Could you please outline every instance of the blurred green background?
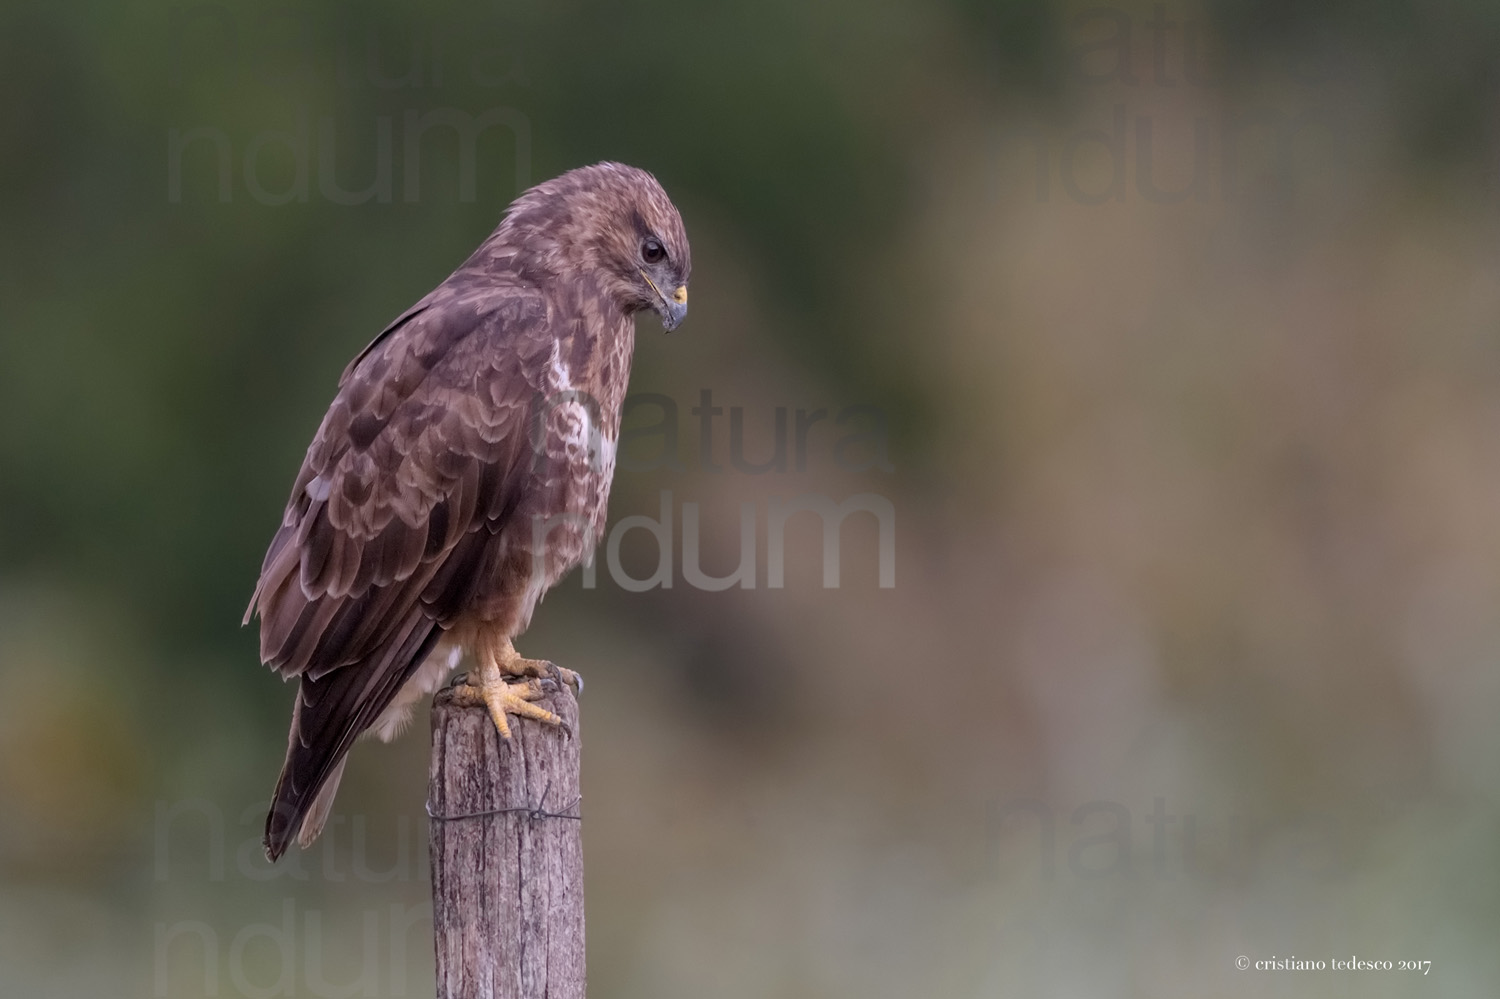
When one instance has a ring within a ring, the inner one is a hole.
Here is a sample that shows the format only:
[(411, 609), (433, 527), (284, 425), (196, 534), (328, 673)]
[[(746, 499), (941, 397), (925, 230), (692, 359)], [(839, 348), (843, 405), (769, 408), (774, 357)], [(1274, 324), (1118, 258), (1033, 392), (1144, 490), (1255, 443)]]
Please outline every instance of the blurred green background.
[[(425, 841), (426, 721), (393, 745), (360, 744), (324, 840), (270, 869), (257, 845), (294, 692), (257, 664), (255, 633), (238, 622), (302, 453), (350, 356), (468, 255), (523, 186), (606, 157), (652, 169), (682, 209), (695, 251), (691, 316), (672, 337), (642, 318), (631, 391), (673, 399), (677, 419), (646, 405), (616, 480), (610, 519), (673, 512), (673, 587), (634, 592), (603, 564), (594, 589), (575, 574), (546, 600), (519, 649), (582, 671), (589, 964), (593, 994), (625, 997), (1486, 996), (1500, 994), (1500, 337), (1500, 6), (1477, 2), (1058, 4), (876, 0), (691, 6), (671, 3), (45, 4), (22, 1), (0, 15), (0, 994), (25, 997), (421, 996), (433, 991)], [(785, 587), (767, 586), (772, 498), (876, 494), (895, 510), (894, 587), (878, 586), (879, 532), (867, 513), (844, 526), (840, 586), (824, 588), (816, 522), (792, 521)], [(680, 520), (697, 503), (705, 570), (727, 575), (740, 552), (740, 505), (752, 504), (757, 586), (709, 593), (683, 578)], [(1236, 971), (1240, 957), (1431, 961), (1422, 971)], [(778, 409), (828, 412), (784, 470), (747, 471), (775, 455)], [(638, 579), (658, 564), (650, 536), (631, 531), (618, 563)], [(705, 388), (723, 409), (704, 444), (696, 407)], [(479, 129), (467, 149), (450, 121)]]

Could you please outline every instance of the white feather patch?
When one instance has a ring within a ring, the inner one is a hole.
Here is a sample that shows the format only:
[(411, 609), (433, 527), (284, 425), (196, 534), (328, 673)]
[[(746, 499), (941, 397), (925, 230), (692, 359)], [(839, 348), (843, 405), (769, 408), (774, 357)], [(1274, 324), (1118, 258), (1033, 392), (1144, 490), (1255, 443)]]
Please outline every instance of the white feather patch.
[(442, 687), (448, 676), (461, 660), (463, 650), (459, 645), (444, 643), (440, 644), (397, 693), (392, 702), (372, 724), (370, 731), (383, 742), (390, 742), (402, 733), (411, 720), (414, 707), (421, 701)]

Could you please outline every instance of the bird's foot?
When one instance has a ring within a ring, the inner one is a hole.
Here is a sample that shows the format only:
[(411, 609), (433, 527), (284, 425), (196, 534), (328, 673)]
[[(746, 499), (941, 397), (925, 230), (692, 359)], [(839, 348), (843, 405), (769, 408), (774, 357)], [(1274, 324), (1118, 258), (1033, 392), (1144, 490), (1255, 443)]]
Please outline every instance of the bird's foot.
[(563, 727), (566, 732), (569, 728), (558, 715), (534, 703), (559, 688), (548, 678), (530, 677), (509, 681), (497, 670), (482, 669), (478, 677), (463, 676), (453, 686), (453, 702), (461, 706), (485, 706), (502, 739), (509, 740), (512, 734), (507, 715), (534, 719), (542, 723)]
[(529, 677), (545, 680), (552, 680), (558, 684), (572, 687), (576, 695), (581, 693), (584, 684), (581, 675), (572, 670), (561, 667), (550, 661), (526, 659), (517, 656), (513, 659), (500, 662), (501, 671), (509, 675), (519, 677)]
[(476, 651), (480, 666), (477, 683), (470, 676), (455, 685), (455, 699), (459, 704), (485, 705), (500, 735), (507, 740), (512, 736), (506, 715), (530, 718), (547, 724), (567, 727), (560, 717), (532, 702), (559, 691), (564, 683), (581, 693), (582, 679), (573, 671), (564, 669), (549, 661), (524, 659), (515, 650), (508, 637), (495, 636), (487, 642), (482, 640)]

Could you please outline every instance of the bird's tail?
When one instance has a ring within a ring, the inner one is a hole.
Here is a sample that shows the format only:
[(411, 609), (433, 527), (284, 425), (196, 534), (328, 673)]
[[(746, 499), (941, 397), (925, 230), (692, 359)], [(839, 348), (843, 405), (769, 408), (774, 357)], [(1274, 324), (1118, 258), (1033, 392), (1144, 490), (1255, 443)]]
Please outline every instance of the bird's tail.
[(274, 863), (284, 853), (294, 836), (304, 849), (320, 834), (328, 817), (349, 750), (356, 738), (376, 720), (434, 647), (443, 632), (438, 624), (418, 614), (398, 637), (369, 659), (341, 666), (317, 678), (305, 675), (301, 678), (288, 739), (287, 756), (272, 798), (263, 842), (268, 859)]
[[(332, 769), (321, 787), (311, 800), (295, 832), (296, 844), (303, 849), (308, 849), (322, 832), (332, 807), (348, 757), (347, 753)], [(272, 810), (282, 801), (283, 789), (279, 780)], [(276, 830), (283, 837), (290, 838), (292, 830)], [(268, 827), (268, 840), (272, 833)]]

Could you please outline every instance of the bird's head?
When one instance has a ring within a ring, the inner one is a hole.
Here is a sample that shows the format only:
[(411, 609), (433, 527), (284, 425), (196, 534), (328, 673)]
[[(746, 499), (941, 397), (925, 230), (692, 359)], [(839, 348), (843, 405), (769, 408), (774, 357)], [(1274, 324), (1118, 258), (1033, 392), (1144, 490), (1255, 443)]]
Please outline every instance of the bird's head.
[(666, 331), (675, 330), (686, 314), (691, 261), (688, 241), (680, 215), (658, 181), (647, 171), (621, 164), (608, 162), (572, 170), (527, 192), (515, 203), (497, 235), (513, 225), (527, 238), (523, 241), (545, 254), (552, 269), (588, 275), (602, 286), (601, 290), (627, 314), (649, 309), (657, 312)]

